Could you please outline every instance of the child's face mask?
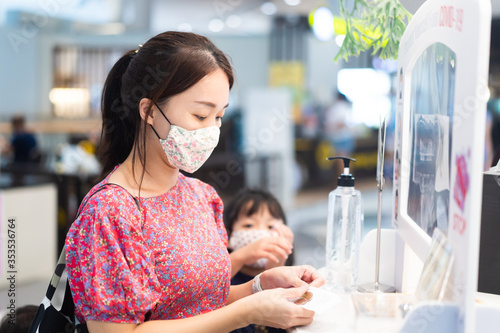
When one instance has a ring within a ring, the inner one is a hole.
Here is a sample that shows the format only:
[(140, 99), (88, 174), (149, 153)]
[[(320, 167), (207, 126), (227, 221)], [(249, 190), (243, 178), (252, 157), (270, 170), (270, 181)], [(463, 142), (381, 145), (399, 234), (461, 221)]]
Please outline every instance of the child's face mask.
[[(251, 229), (247, 230), (241, 230), (233, 231), (229, 240), (229, 247), (234, 251), (246, 246), (264, 237), (274, 236), (276, 233), (270, 230), (260, 229)], [(254, 263), (248, 266), (257, 269), (261, 269), (265, 268), (267, 262), (267, 258), (261, 258)]]

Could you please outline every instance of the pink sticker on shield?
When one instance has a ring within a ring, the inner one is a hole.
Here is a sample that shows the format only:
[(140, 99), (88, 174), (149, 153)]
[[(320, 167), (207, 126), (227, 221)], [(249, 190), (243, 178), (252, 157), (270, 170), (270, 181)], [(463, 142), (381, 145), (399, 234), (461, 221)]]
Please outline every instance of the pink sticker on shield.
[(460, 208), (463, 213), (465, 206), (466, 195), (468, 191), (469, 185), (469, 176), (467, 170), (467, 163), (464, 155), (460, 155), (456, 160), (456, 166), (457, 168), (455, 185), (454, 192), (454, 198), (457, 204)]

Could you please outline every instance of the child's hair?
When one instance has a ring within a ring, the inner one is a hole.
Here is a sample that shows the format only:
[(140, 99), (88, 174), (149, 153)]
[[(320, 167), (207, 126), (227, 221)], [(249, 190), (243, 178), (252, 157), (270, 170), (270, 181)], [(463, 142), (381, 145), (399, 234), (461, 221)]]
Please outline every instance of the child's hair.
[(284, 224), (286, 224), (286, 217), (282, 208), (278, 200), (270, 193), (266, 191), (258, 189), (242, 189), (235, 195), (229, 204), (225, 206), (223, 217), (224, 223), (229, 236), (230, 236), (233, 230), (233, 225), (241, 214), (245, 216), (250, 216), (258, 212), (263, 206), (268, 208), (269, 212), (274, 218), (283, 220)]
[(36, 314), (39, 306), (31, 305), (25, 305), (16, 309), (15, 318), (15, 322), (13, 322), (14, 319), (8, 313), (3, 317), (0, 323), (0, 333), (27, 333)]
[[(233, 230), (234, 223), (235, 223), (240, 215), (246, 216), (250, 216), (258, 212), (263, 207), (267, 207), (269, 212), (274, 218), (282, 220), (286, 226), (286, 217), (283, 209), (276, 197), (269, 192), (258, 189), (241, 189), (224, 208), (223, 219), (225, 227), (229, 237), (230, 237)], [(288, 258), (285, 265), (293, 265), (293, 252)]]

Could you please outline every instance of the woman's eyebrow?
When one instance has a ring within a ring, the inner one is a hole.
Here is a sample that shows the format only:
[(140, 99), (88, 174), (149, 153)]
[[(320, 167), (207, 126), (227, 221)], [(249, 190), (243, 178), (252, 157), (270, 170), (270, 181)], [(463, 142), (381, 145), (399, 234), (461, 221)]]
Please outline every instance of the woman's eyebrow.
[[(217, 105), (211, 102), (205, 101), (195, 101), (195, 103), (201, 104), (209, 107), (213, 108), (217, 107), (215, 106)], [(229, 105), (230, 104), (226, 104), (223, 108), (224, 109), (228, 107)]]

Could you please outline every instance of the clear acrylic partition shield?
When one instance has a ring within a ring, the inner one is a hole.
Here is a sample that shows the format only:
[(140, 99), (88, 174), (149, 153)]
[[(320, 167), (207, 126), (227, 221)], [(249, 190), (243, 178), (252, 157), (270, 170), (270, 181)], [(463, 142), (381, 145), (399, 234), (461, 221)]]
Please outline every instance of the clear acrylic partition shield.
[(488, 72), (491, 19), (491, 4), (489, 0), (428, 0), (420, 7), (411, 20), (400, 43), (397, 74), (395, 164), (393, 195), (394, 204), (393, 225), (406, 244), (424, 261), (428, 253), (434, 228), (438, 228), (449, 237), (456, 260), (454, 273), (455, 295), (460, 307), (460, 332), (473, 332), (473, 309), (477, 280), (482, 184), (482, 174), (484, 166), (484, 147), (486, 112), (486, 103), (489, 97), (488, 82)]

